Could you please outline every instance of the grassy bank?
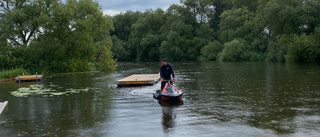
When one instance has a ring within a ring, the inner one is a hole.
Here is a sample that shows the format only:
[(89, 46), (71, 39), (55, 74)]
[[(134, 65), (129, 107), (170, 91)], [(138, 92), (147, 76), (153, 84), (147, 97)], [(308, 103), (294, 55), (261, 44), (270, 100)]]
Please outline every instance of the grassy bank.
[(25, 75), (29, 74), (25, 69), (19, 68), (15, 68), (17, 69), (8, 70), (4, 70), (0, 71), (0, 79), (6, 79), (15, 77), (19, 75), (22, 75), (24, 73)]

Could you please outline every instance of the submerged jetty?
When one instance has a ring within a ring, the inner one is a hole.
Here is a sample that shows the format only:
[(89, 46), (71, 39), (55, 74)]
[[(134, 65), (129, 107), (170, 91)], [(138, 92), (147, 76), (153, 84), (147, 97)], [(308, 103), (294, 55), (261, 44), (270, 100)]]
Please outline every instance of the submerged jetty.
[(129, 76), (125, 78), (121, 79), (117, 81), (117, 86), (120, 87), (126, 87), (143, 86), (151, 86), (158, 82), (160, 79), (160, 75), (158, 74), (136, 74)]

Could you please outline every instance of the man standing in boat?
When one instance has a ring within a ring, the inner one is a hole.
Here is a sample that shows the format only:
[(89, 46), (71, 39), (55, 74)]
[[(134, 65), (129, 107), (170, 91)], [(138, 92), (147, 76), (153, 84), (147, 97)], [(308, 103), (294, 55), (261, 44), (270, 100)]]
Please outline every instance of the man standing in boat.
[(175, 83), (176, 81), (173, 69), (171, 65), (172, 64), (167, 63), (166, 59), (162, 59), (161, 61), (160, 74), (161, 80), (160, 78), (161, 84), (161, 92), (165, 86), (166, 82), (169, 81), (171, 82), (172, 85), (171, 76), (172, 74), (173, 80)]

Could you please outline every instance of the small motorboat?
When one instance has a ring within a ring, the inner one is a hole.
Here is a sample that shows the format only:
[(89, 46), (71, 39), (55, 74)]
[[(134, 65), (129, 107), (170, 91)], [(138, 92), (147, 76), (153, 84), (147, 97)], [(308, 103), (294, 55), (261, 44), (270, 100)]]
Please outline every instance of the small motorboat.
[(174, 85), (170, 84), (172, 83), (168, 81), (167, 82), (162, 92), (159, 91), (161, 90), (157, 90), (154, 94), (153, 92), (153, 98), (157, 99), (157, 100), (161, 101), (176, 102), (181, 100), (182, 98), (183, 93), (182, 91), (177, 89)]

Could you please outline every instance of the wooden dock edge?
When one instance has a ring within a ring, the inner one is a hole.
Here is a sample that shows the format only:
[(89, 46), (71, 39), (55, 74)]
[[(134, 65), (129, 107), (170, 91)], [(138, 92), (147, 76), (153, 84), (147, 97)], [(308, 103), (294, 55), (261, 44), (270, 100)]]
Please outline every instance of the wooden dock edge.
[(26, 75), (24, 76), (20, 76), (20, 78), (20, 79), (19, 79), (19, 77), (15, 77), (16, 82), (19, 82), (19, 81), (20, 80), (21, 83), (22, 82), (26, 82), (41, 81), (43, 76), (44, 75)]
[(158, 74), (135, 74), (133, 75), (132, 75), (117, 81), (117, 87), (130, 87), (147, 86), (152, 86), (156, 84), (160, 79), (160, 75)]
[(7, 106), (8, 104), (8, 101), (6, 101), (2, 103), (0, 101), (0, 113), (1, 115)]
[(150, 82), (152, 81), (141, 82), (137, 82), (133, 83), (129, 82), (120, 82), (122, 83), (118, 82), (117, 83), (117, 87), (133, 87), (148, 86), (152, 86), (159, 82), (160, 79), (159, 77), (159, 80), (157, 80)]
[(125, 84), (127, 83), (119, 83), (118, 82), (117, 87), (121, 87), (119, 88), (124, 87), (136, 87), (147, 86), (151, 86), (155, 85), (158, 81), (156, 81), (152, 83), (148, 82), (150, 83), (139, 83), (141, 84), (135, 83), (136, 84), (129, 83)]

